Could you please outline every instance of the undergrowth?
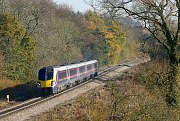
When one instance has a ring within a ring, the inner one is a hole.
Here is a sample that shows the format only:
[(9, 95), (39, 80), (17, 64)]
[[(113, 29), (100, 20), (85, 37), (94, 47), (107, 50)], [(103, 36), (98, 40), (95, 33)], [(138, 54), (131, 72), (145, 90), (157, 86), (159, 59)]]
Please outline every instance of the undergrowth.
[(6, 88), (14, 87), (20, 84), (22, 83), (19, 81), (15, 81), (9, 80), (5, 79), (7, 80), (3, 79), (1, 80), (0, 81), (0, 90), (2, 90)]
[(141, 64), (141, 66), (135, 67), (128, 72), (123, 75), (109, 81), (107, 83), (104, 87), (100, 89), (96, 89), (88, 93), (83, 95), (73, 102), (69, 102), (66, 104), (57, 106), (57, 107), (49, 111), (32, 118), (29, 120), (38, 121), (50, 121), (48, 120), (55, 121), (180, 121), (180, 110), (175, 108), (170, 107), (166, 104), (164, 96), (165, 87), (166, 83), (166, 75), (167, 69), (164, 63), (150, 62), (145, 64)]

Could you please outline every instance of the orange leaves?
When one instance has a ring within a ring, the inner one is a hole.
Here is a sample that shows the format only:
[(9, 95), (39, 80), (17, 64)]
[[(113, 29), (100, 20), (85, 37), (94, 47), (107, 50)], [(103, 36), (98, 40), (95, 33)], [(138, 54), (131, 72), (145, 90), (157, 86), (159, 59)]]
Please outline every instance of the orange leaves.
[(103, 50), (100, 51), (102, 51), (102, 55), (99, 57), (103, 57), (106, 62), (110, 64), (113, 64), (118, 63), (118, 62), (120, 58), (120, 53), (122, 49), (126, 42), (125, 34), (122, 30), (121, 26), (116, 21), (112, 20), (106, 20), (100, 15), (96, 13), (90, 11), (86, 13), (85, 17), (87, 25), (87, 28), (91, 30), (93, 34), (93, 35), (97, 36), (98, 39), (102, 41), (101, 45), (100, 45)]
[(115, 52), (119, 52), (120, 54), (121, 48), (119, 44), (116, 44), (115, 47)]

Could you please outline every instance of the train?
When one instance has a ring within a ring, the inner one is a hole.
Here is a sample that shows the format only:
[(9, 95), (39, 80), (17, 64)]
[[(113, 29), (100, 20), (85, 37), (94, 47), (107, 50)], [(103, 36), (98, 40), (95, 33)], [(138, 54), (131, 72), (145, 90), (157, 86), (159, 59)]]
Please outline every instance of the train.
[(38, 80), (37, 81), (37, 85), (38, 93), (39, 95), (48, 94), (55, 94), (60, 92), (66, 89), (83, 82), (91, 78), (93, 78), (97, 76), (98, 74), (98, 61), (96, 60), (92, 60), (90, 61), (82, 62), (74, 64), (66, 65), (54, 66), (50, 66), (44, 67), (38, 70), (37, 75)]

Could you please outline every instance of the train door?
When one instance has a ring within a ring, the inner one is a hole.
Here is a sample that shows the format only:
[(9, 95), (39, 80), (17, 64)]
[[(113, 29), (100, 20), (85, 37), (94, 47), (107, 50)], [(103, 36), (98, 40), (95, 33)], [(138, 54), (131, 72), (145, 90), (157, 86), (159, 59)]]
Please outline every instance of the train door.
[(66, 70), (67, 76), (67, 84), (71, 83), (70, 82), (70, 73), (69, 69)]

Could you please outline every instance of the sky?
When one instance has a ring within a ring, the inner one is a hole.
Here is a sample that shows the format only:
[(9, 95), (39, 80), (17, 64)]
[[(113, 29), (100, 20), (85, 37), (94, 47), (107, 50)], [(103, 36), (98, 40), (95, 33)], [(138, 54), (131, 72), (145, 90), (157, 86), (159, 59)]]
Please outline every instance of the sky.
[[(93, 8), (85, 3), (84, 0), (52, 0), (54, 1), (58, 4), (66, 4), (72, 7), (75, 12), (79, 11), (80, 12), (84, 12), (90, 9), (93, 10)], [(89, 0), (85, 0), (87, 1)]]

